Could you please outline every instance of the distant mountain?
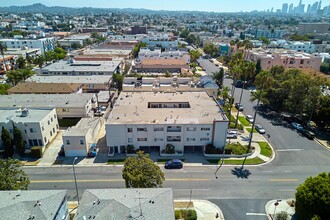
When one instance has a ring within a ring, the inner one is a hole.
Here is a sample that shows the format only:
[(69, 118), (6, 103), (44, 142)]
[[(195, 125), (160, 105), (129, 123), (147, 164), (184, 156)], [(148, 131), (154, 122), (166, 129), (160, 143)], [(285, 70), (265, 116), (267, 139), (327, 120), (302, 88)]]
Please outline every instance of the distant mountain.
[(36, 3), (36, 4), (24, 6), (18, 6), (0, 7), (0, 13), (36, 13), (59, 14), (86, 14), (90, 13), (97, 14), (103, 13), (120, 12), (124, 12), (144, 14), (169, 14), (180, 13), (184, 14), (193, 13), (207, 13), (209, 12), (187, 11), (170, 11), (160, 10), (160, 11), (145, 9), (140, 9), (126, 8), (122, 9), (116, 8), (94, 8), (90, 7), (76, 8), (56, 6), (53, 6), (49, 7), (44, 5), (40, 3)]

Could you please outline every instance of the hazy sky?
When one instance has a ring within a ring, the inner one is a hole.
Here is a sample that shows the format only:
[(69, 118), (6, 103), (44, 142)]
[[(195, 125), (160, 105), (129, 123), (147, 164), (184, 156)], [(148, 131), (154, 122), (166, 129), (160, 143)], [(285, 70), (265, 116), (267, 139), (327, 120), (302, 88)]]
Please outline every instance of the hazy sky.
[[(299, 0), (273, 0), (275, 1), (267, 0), (1, 0), (1, 6), (17, 5), (26, 5), (36, 3), (41, 3), (48, 6), (56, 6), (79, 7), (88, 7), (111, 8), (142, 8), (160, 10), (194, 10), (203, 11), (226, 12), (261, 10), (269, 9), (274, 6), (274, 10), (281, 8), (283, 3), (293, 3), (295, 6), (299, 4)], [(306, 5), (304, 10), (306, 10), (308, 4), (313, 4), (316, 0), (302, 0), (302, 3)], [(330, 0), (322, 0), (322, 7), (330, 4)]]

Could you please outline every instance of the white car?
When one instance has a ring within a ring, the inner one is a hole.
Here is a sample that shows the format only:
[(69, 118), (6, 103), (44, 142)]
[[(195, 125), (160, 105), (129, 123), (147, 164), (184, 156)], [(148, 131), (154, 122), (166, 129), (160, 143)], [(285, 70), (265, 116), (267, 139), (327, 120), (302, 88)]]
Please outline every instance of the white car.
[(227, 130), (227, 138), (232, 138), (236, 139), (238, 135), (237, 131), (229, 130)]
[(257, 124), (256, 123), (255, 128), (260, 134), (265, 134), (266, 133), (265, 130), (261, 125)]
[(250, 123), (254, 123), (252, 122), (254, 121), (252, 116), (250, 115), (246, 115), (247, 122), (248, 120)]

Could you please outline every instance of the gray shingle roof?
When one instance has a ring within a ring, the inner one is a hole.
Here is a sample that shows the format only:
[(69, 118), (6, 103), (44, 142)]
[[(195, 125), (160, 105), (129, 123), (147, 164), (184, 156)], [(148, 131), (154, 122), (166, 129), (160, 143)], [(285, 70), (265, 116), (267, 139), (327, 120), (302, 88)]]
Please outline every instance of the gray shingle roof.
[(130, 219), (157, 220), (174, 220), (175, 218), (174, 213), (172, 189), (164, 188), (155, 188), (151, 189), (95, 189), (85, 190), (78, 209), (74, 219), (76, 220), (91, 219), (95, 219), (126, 220)]
[(66, 194), (66, 190), (39, 190), (37, 191), (31, 190), (27, 191), (0, 191), (0, 219), (5, 219), (26, 220), (30, 217), (34, 216), (36, 220), (45, 220), (54, 219), (58, 210), (62, 205)]

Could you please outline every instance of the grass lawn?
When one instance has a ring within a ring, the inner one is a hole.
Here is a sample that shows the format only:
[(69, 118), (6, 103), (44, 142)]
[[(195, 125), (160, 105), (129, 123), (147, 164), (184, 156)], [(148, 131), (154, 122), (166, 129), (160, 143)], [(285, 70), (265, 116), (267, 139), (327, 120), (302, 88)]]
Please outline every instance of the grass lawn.
[(272, 150), (268, 144), (269, 143), (263, 142), (258, 142), (259, 145), (261, 149), (261, 154), (267, 157), (271, 157), (272, 153)]
[(119, 165), (123, 165), (125, 160), (126, 159), (109, 159), (107, 163), (109, 165), (115, 165), (115, 164)]
[[(250, 134), (252, 130), (252, 128), (246, 128), (246, 129)], [(253, 133), (257, 133), (257, 130), (255, 129), (254, 128)]]
[[(264, 161), (258, 157), (250, 159), (248, 159), (246, 160), (244, 164), (247, 165), (253, 165), (260, 164), (264, 163)], [(244, 159), (235, 160), (231, 159), (225, 159), (224, 162), (225, 165), (242, 165), (244, 160)], [(221, 160), (210, 159), (209, 161), (208, 159), (209, 162), (214, 164), (215, 163), (221, 164)]]
[(230, 122), (234, 122), (235, 124), (236, 120), (235, 116), (231, 115), (230, 116)]
[(246, 120), (244, 116), (239, 116), (238, 118), (242, 125), (245, 126), (250, 126), (250, 123)]

